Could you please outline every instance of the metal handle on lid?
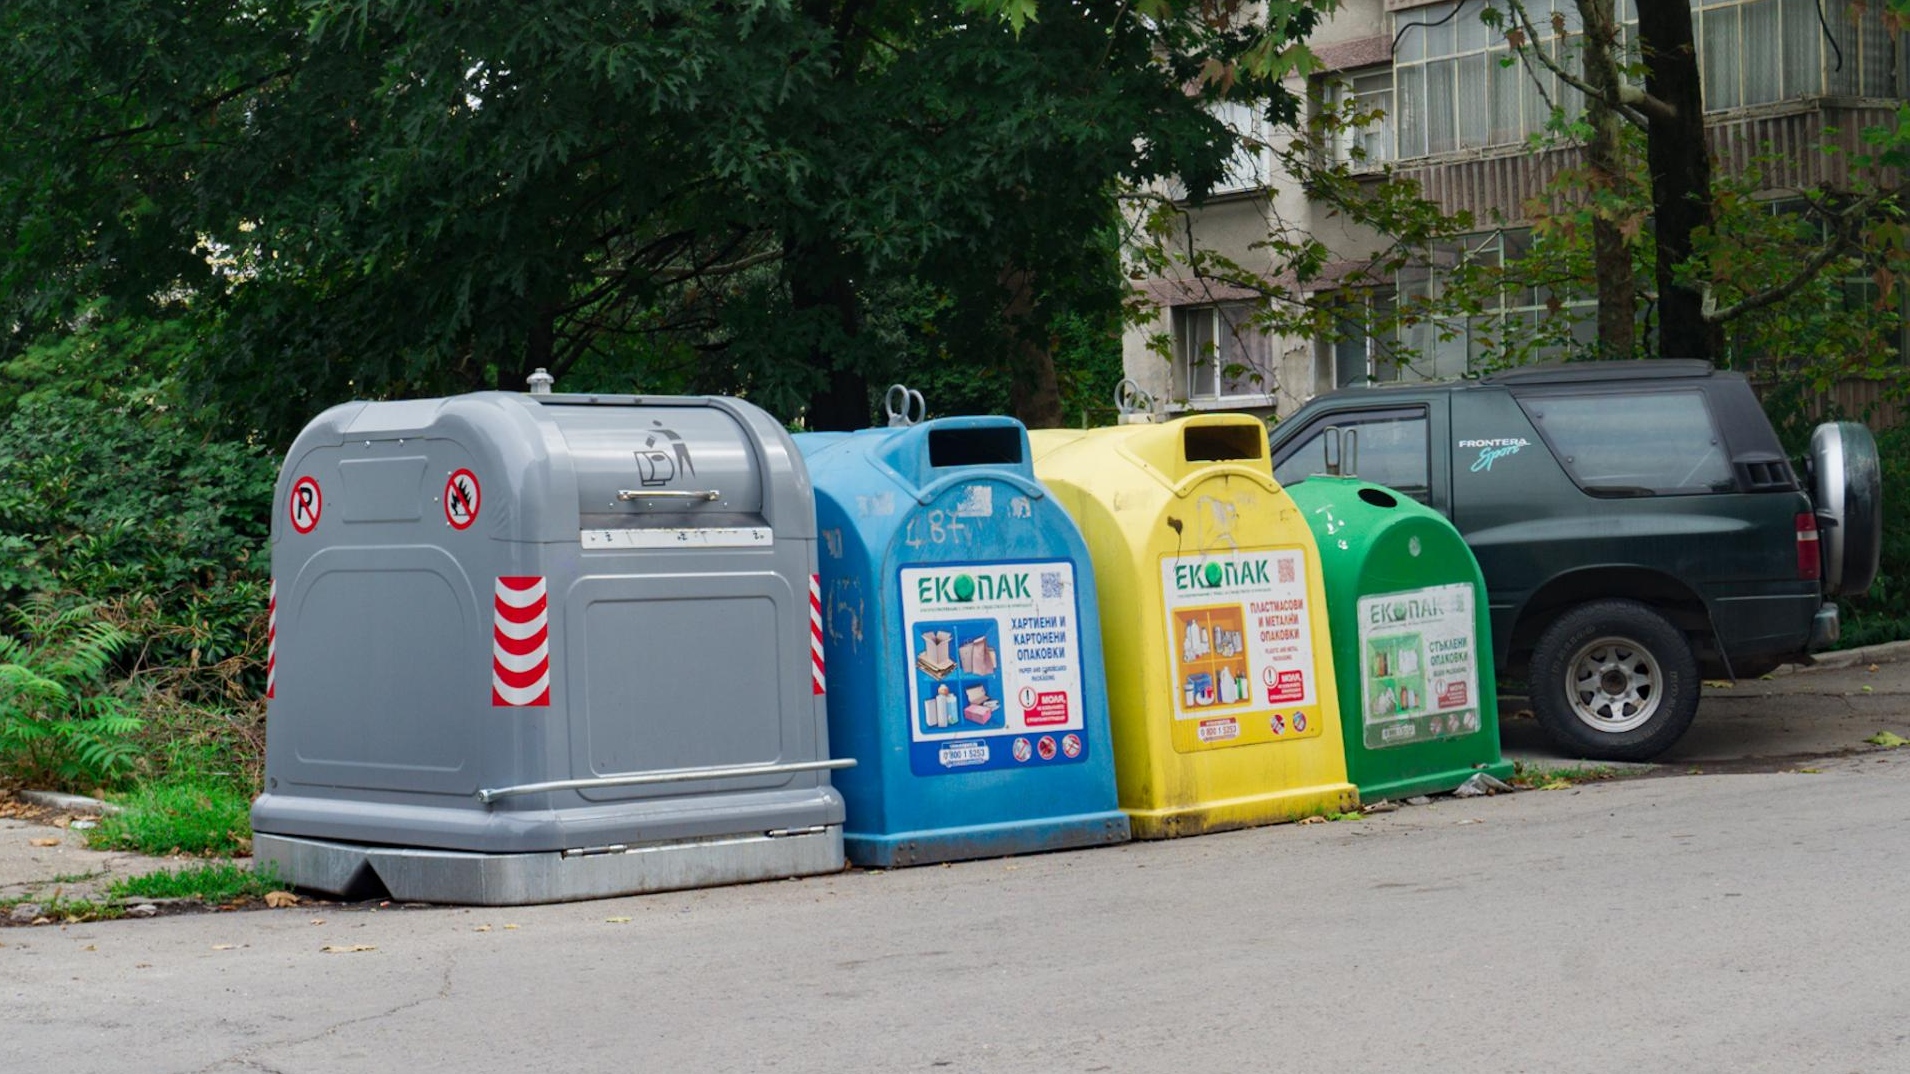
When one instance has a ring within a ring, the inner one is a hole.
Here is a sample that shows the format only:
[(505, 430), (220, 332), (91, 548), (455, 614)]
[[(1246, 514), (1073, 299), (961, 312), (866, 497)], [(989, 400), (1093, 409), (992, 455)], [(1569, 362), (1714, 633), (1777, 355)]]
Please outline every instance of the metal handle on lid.
[(909, 427), (925, 419), (926, 415), (925, 399), (922, 394), (901, 384), (893, 384), (884, 394), (884, 408), (888, 427), (894, 428)]
[(1339, 426), (1331, 426), (1324, 430), (1323, 459), (1326, 475), (1352, 477), (1357, 476), (1357, 455), (1358, 427), (1343, 428)]
[(1132, 379), (1123, 379), (1116, 385), (1114, 397), (1120, 424), (1137, 424), (1152, 423), (1154, 419), (1155, 399)]
[(721, 495), (719, 490), (659, 490), (621, 489), (617, 494), (619, 501), (632, 501), (641, 499), (662, 498), (687, 499), (708, 502), (717, 501)]

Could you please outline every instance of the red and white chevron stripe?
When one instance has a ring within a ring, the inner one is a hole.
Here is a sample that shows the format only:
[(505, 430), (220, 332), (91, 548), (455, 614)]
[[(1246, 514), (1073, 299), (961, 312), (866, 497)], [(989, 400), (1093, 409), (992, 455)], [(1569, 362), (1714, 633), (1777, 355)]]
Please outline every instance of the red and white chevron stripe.
[(821, 588), (818, 574), (812, 574), (810, 582), (810, 607), (813, 695), (824, 695), (826, 691), (825, 682), (825, 670), (822, 623)]
[(268, 605), (268, 654), (266, 699), (275, 698), (276, 630), (276, 578), (270, 582)]
[(504, 707), (547, 707), (550, 703), (550, 671), (546, 579), (542, 576), (511, 576), (497, 578), (494, 602), (493, 705)]

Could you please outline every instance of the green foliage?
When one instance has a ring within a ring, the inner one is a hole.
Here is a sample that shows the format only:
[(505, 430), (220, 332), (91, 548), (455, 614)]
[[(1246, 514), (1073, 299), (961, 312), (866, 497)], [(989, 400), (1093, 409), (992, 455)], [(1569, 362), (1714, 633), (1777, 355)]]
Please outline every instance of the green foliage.
[(269, 892), (284, 890), (287, 885), (278, 877), (275, 865), (268, 864), (261, 868), (246, 867), (230, 862), (211, 862), (172, 870), (163, 870), (115, 880), (107, 888), (107, 897), (122, 899), (195, 899), (214, 905), (230, 903), (245, 899), (261, 899)]
[(0, 535), (15, 553), (0, 572), (0, 600), (33, 592), (58, 593), (105, 607), (104, 614), (142, 636), (143, 644), (126, 672), (163, 674), (176, 681), (187, 698), (227, 702), (262, 691), (262, 615), (265, 605), (264, 551), (276, 465), (254, 445), (205, 439), (169, 412), (42, 390), (26, 393), (0, 424)]
[[(1198, 196), (1219, 177), (1238, 140), (1206, 110), (1215, 99), (1254, 100), (1288, 120), (1299, 103), (1280, 81), (1311, 66), (1301, 40), (1331, 0), (1282, 0), (1256, 22), (1241, 8), (1182, 0), (1088, 6), (1054, 0), (971, 0), (967, 3), (618, 0), (600, 4), (281, 0), (180, 10), (174, 0), (21, 0), (0, 6), (0, 90), (13, 106), (0, 124), (0, 320), (18, 342), (73, 323), (102, 296), (130, 313), (185, 310), (203, 335), (181, 381), (229, 427), (280, 445), (312, 414), (337, 400), (518, 386), (534, 365), (581, 389), (693, 387), (746, 394), (788, 418), (845, 375), (879, 383), (942, 349), (1023, 375), (1068, 316), (1098, 320), (1122, 285), (1114, 262), (1081, 238), (1106, 229), (1118, 190), (1176, 175)], [(935, 338), (901, 353), (881, 325), (898, 290), (936, 295)]]
[(116, 784), (130, 773), (137, 753), (132, 737), (143, 724), (106, 690), (106, 673), (115, 655), (134, 639), (124, 631), (96, 617), (94, 607), (85, 605), (63, 609), (41, 596), (10, 610), (16, 632), (0, 635), (0, 777), (19, 784), (85, 791)]
[(228, 782), (149, 783), (118, 799), (121, 811), (102, 817), (99, 826), (88, 834), (88, 844), (94, 848), (128, 850), (151, 855), (229, 855), (250, 853), (249, 797)]

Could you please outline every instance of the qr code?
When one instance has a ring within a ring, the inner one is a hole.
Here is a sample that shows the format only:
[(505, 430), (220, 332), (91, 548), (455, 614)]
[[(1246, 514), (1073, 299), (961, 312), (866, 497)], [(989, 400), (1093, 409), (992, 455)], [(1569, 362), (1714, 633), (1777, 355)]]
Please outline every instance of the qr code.
[(1059, 599), (1065, 596), (1065, 584), (1061, 571), (1046, 571), (1041, 573), (1040, 580), (1041, 597), (1045, 600)]
[(1279, 584), (1291, 584), (1296, 580), (1295, 564), (1291, 558), (1282, 558), (1277, 563), (1277, 576)]

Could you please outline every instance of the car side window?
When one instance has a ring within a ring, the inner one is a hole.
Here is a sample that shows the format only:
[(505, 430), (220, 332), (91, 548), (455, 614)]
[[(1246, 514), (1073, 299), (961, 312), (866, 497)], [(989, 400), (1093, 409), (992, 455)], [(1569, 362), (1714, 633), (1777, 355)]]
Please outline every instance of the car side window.
[(1361, 479), (1390, 487), (1424, 502), (1429, 492), (1429, 461), (1428, 418), (1423, 406), (1399, 409), (1323, 415), (1275, 459), (1274, 478), (1283, 485), (1296, 484), (1311, 475), (1326, 473), (1326, 429), (1333, 427), (1354, 433), (1354, 472)]
[(1592, 495), (1625, 496), (1732, 491), (1736, 484), (1728, 453), (1701, 391), (1606, 392), (1522, 397), (1519, 401), (1575, 482)]

